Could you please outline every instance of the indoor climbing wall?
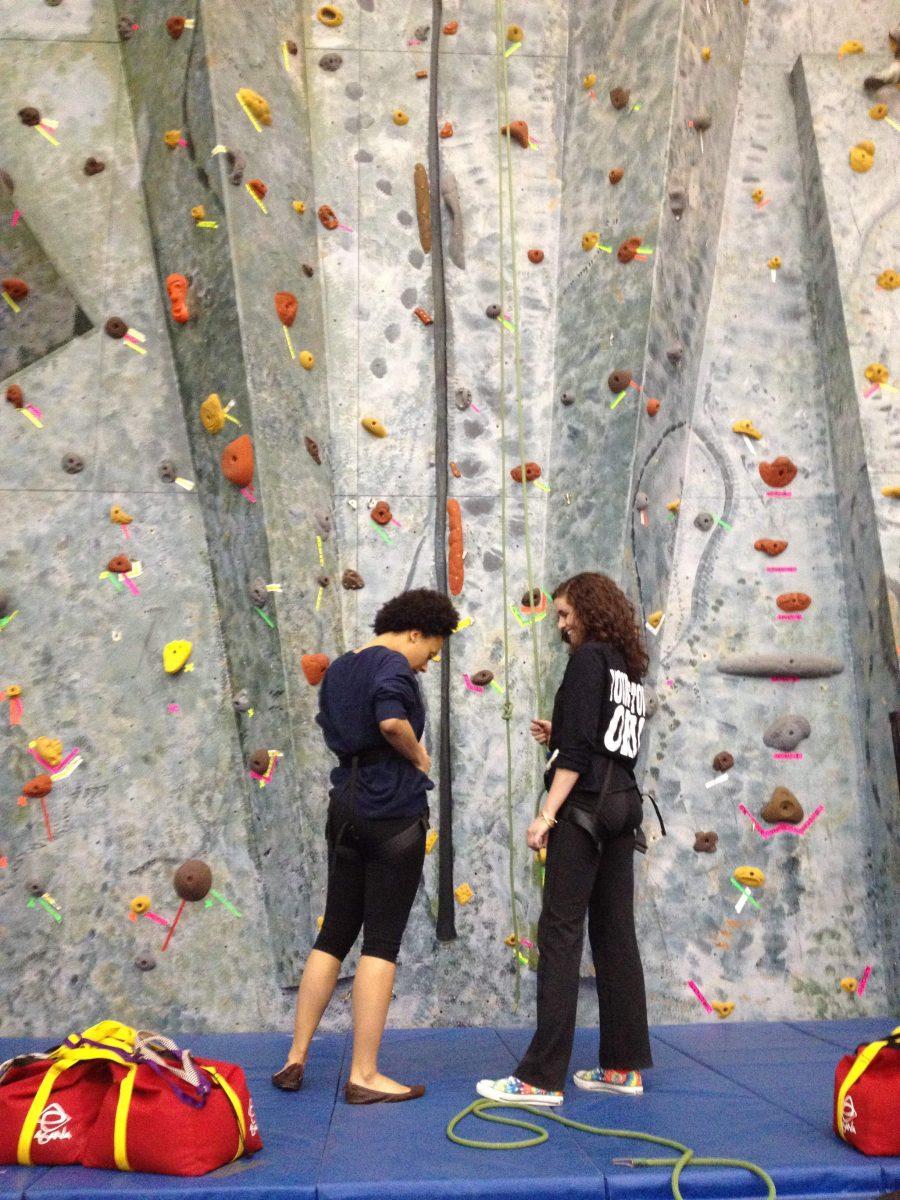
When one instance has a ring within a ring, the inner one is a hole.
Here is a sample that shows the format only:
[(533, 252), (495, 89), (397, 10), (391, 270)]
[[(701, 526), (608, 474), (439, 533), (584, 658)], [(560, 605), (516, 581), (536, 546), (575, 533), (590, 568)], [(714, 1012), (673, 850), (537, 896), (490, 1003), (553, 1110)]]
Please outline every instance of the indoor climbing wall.
[[(0, 120), (2, 479), (12, 515), (0, 534), (0, 926), (9, 1030), (43, 1032), (102, 1013), (200, 1028), (287, 1028), (298, 975), (325, 904), (324, 815), (330, 765), (315, 722), (318, 683), (329, 659), (368, 640), (377, 607), (408, 586), (450, 590), (461, 625), (422, 681), (435, 779), (429, 856), (403, 948), (391, 1020), (403, 1025), (531, 1021), (542, 868), (523, 844), (540, 793), (543, 755), (527, 734), (531, 716), (548, 716), (565, 661), (548, 595), (565, 575), (604, 569), (628, 591), (646, 625), (654, 701), (641, 770), (669, 826), (638, 862), (640, 937), (654, 1022), (880, 1013), (897, 993), (897, 771), (889, 723), (898, 701), (898, 437), (891, 355), (900, 331), (897, 298), (899, 92), (866, 96), (861, 80), (888, 59), (889, 0), (873, 0), (862, 17), (829, 0), (814, 26), (783, 0), (624, 0), (614, 5), (348, 0), (343, 4), (61, 0), (0, 17), (0, 49), (10, 82)], [(593, 982), (585, 962), (583, 1021), (594, 1020)], [(340, 1000), (325, 1020), (344, 1025), (349, 1009)]]

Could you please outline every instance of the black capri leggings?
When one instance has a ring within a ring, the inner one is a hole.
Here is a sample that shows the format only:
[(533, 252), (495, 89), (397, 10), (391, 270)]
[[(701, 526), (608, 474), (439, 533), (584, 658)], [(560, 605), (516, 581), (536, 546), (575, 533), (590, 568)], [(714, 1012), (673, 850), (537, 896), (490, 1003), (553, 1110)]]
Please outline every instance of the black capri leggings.
[(332, 802), (325, 827), (329, 858), (326, 904), (323, 924), (313, 948), (329, 954), (343, 961), (363, 928), (362, 954), (395, 962), (422, 874), (427, 824), (425, 816), (381, 819), (354, 816), (350, 819)]

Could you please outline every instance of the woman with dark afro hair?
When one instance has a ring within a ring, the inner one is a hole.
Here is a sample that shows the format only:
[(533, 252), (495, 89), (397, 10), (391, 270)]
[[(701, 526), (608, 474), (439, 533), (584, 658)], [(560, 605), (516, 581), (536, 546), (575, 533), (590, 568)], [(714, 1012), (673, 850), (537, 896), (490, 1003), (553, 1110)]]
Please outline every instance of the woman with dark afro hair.
[(279, 1089), (299, 1090), (311, 1041), (333, 993), (342, 962), (363, 930), (363, 941), (353, 987), (353, 1055), (344, 1095), (349, 1104), (408, 1101), (423, 1095), (422, 1086), (407, 1087), (378, 1072), (378, 1056), (394, 980), (398, 952), (422, 873), (428, 817), (427, 791), (434, 786), (428, 775), (432, 761), (422, 742), (426, 712), (416, 676), (425, 672), (459, 622), (458, 612), (445, 594), (418, 588), (391, 599), (376, 613), (373, 638), (360, 648), (346, 652), (329, 665), (321, 685), (317, 719), (328, 747), (340, 760), (331, 773), (330, 801), (325, 829), (328, 852), (328, 878), (324, 921), (305, 967), (299, 987), (293, 1041), (284, 1067), (271, 1078)]
[(536, 719), (531, 722), (531, 735), (550, 752), (544, 781), (549, 793), (539, 814), (527, 831), (527, 845), (537, 852), (546, 846), (546, 871), (538, 933), (537, 1030), (514, 1074), (504, 1079), (479, 1081), (477, 1092), (499, 1102), (560, 1105), (574, 1039), (585, 916), (596, 976), (600, 1033), (598, 1066), (575, 1072), (574, 1082), (581, 1089), (634, 1095), (643, 1092), (641, 1069), (652, 1065), (643, 974), (635, 932), (633, 906), (633, 854), (636, 847), (646, 849), (641, 828), (642, 800), (633, 775), (647, 708), (641, 681), (649, 664), (632, 605), (612, 580), (603, 574), (584, 572), (562, 582), (553, 593), (559, 632), (570, 656), (549, 720)]

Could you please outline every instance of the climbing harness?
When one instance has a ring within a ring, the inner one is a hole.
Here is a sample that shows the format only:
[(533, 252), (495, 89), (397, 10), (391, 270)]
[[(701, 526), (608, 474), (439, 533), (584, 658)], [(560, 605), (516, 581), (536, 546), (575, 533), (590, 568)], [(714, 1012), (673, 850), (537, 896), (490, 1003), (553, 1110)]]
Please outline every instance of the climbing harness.
[[(339, 858), (356, 861), (361, 858), (355, 822), (357, 816), (356, 799), (359, 764), (383, 761), (398, 757), (397, 752), (387, 746), (361, 751), (352, 755), (339, 755), (340, 766), (351, 766), (351, 773), (344, 791), (334, 795), (327, 820), (326, 833), (332, 862)], [(420, 819), (370, 850), (369, 857), (373, 860), (387, 860), (412, 845), (429, 826), (427, 817), (423, 815)]]
[[(767, 1189), (766, 1200), (775, 1200), (776, 1188), (771, 1176), (759, 1166), (748, 1161), (716, 1157), (696, 1157), (692, 1149), (674, 1140), (630, 1130), (603, 1128), (576, 1121), (524, 1103), (500, 1103), (480, 1098), (455, 1115), (448, 1124), (445, 1135), (453, 1142), (464, 1147), (487, 1150), (516, 1150), (537, 1146), (549, 1140), (549, 1132), (541, 1126), (522, 1119), (487, 1114), (487, 1109), (517, 1109), (534, 1116), (538, 1115), (573, 1129), (601, 1136), (638, 1140), (668, 1147), (678, 1152), (678, 1157), (662, 1158), (612, 1158), (613, 1165), (633, 1167), (653, 1167), (672, 1166), (671, 1185), (674, 1200), (684, 1200), (680, 1188), (680, 1176), (687, 1166), (717, 1166), (743, 1169), (756, 1175), (765, 1183)], [(525, 1130), (534, 1135), (517, 1142), (490, 1142), (464, 1138), (455, 1132), (457, 1125), (469, 1115), (488, 1121)]]

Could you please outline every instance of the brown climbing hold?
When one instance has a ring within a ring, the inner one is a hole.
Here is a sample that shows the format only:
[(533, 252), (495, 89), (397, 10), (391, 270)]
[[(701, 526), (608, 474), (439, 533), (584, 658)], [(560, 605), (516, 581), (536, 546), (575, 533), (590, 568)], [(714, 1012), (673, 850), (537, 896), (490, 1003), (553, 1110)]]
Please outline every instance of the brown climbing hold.
[(296, 42), (290, 39), (285, 42), (286, 49), (291, 56), (296, 56), (298, 53), (298, 46)]
[(312, 438), (308, 436), (304, 436), (304, 443), (308, 452), (312, 458), (317, 464), (321, 464), (321, 458), (320, 449), (317, 442)]
[(314, 686), (318, 686), (323, 679), (329, 665), (329, 658), (323, 653), (301, 655), (301, 667), (307, 682)]
[(448, 121), (442, 125), (439, 131), (439, 136), (443, 139), (449, 138), (453, 136), (453, 125)]
[(424, 79), (428, 77), (428, 71), (424, 69), (415, 71), (415, 77), (418, 79)]
[(621, 181), (624, 175), (624, 169), (619, 167), (610, 170), (608, 176), (610, 184), (615, 185)]
[(341, 580), (342, 587), (348, 590), (360, 590), (365, 586), (363, 578), (357, 571), (348, 568), (343, 572)]
[(734, 757), (729, 751), (719, 751), (714, 758), (712, 764), (714, 770), (723, 773), (729, 771), (734, 765)]
[(771, 462), (761, 462), (758, 467), (759, 473), (764, 482), (772, 488), (783, 488), (793, 480), (797, 473), (797, 468), (790, 458), (783, 456), (779, 456)]
[(22, 795), (31, 798), (40, 798), (49, 794), (52, 790), (52, 780), (49, 774), (40, 774), (25, 783), (22, 789)]
[(423, 307), (419, 306), (413, 310), (415, 315), (419, 318), (422, 323), (427, 326), (433, 323), (433, 319)]
[(528, 251), (527, 256), (530, 262), (534, 264), (538, 264), (542, 262), (544, 258), (544, 252), (540, 249), (535, 248)]
[(180, 899), (192, 902), (196, 902), (205, 898), (209, 892), (212, 884), (212, 873), (208, 864), (201, 860), (187, 860), (176, 870), (173, 881), (174, 890)]
[(511, 121), (508, 125), (501, 126), (501, 134), (507, 134), (525, 149), (529, 149), (529, 133), (527, 123), (521, 120)]
[(426, 253), (430, 252), (431, 246), (430, 199), (427, 172), (423, 163), (416, 163), (414, 169), (414, 184), (419, 237), (422, 250)]
[(314, 273), (314, 268), (311, 264), (303, 263), (302, 265), (302, 269), (306, 277), (309, 278), (313, 277)]
[(269, 751), (265, 748), (253, 750), (248, 760), (248, 769), (258, 775), (265, 775), (268, 770), (270, 759)]
[(812, 602), (811, 597), (804, 593), (800, 592), (787, 592), (776, 597), (776, 604), (783, 612), (793, 613), (805, 611), (809, 607)]
[[(541, 476), (541, 468), (537, 463), (531, 462), (526, 462), (525, 467), (525, 480), (530, 483)], [(514, 481), (518, 483), (522, 483), (522, 468), (520, 464), (511, 469), (510, 474)]]
[(545, 605), (545, 600), (540, 588), (535, 587), (530, 594), (526, 592), (521, 598), (519, 606), (522, 613), (529, 613), (541, 610)]
[(279, 319), (284, 326), (288, 327), (292, 326), (296, 317), (298, 305), (296, 296), (292, 293), (285, 291), (280, 291), (275, 293), (274, 299), (275, 309)]
[(248, 181), (248, 186), (257, 198), (261, 200), (265, 198), (268, 190), (267, 186), (261, 179), (255, 178)]
[(38, 109), (32, 106), (26, 106), (18, 111), (18, 115), (23, 125), (32, 127), (38, 125), (41, 120), (41, 115)]
[(758, 551), (762, 552), (771, 557), (775, 557), (781, 554), (788, 547), (788, 542), (783, 540), (775, 539), (758, 539), (754, 544), (754, 548)]
[(713, 831), (697, 831), (695, 833), (694, 852), (713, 853), (717, 850), (717, 833)]
[(186, 20), (183, 16), (172, 16), (166, 20), (166, 29), (170, 36), (174, 40), (178, 40), (181, 36), (185, 28)]
[(470, 678), (471, 683), (480, 687), (485, 687), (490, 684), (494, 677), (493, 672), (487, 669), (481, 669), (473, 674)]
[(626, 389), (632, 382), (632, 376), (630, 372), (624, 369), (615, 369), (608, 377), (608, 386), (614, 395), (619, 393)]
[(451, 595), (459, 595), (462, 591), (464, 580), (463, 541), (462, 520), (459, 502), (455, 499), (447, 499), (448, 529), (448, 578)]
[(762, 819), (772, 824), (783, 822), (794, 824), (798, 824), (802, 822), (804, 814), (801, 804), (790, 790), (782, 786), (777, 786), (773, 791), (769, 800), (761, 811)]
[(29, 287), (25, 281), (14, 277), (2, 279), (2, 288), (13, 301), (18, 301), (23, 299), (29, 294)]
[(125, 555), (117, 555), (110, 560), (107, 564), (106, 570), (113, 574), (125, 574), (132, 570), (132, 561)]
[(104, 325), (104, 330), (109, 337), (116, 339), (122, 339), (128, 331), (128, 326), (122, 319), (114, 316), (109, 318)]
[(611, 90), (609, 94), (612, 105), (615, 109), (620, 110), (624, 108), (628, 105), (630, 97), (630, 91), (620, 87), (616, 87)]
[(182, 274), (173, 273), (166, 277), (166, 287), (170, 302), (172, 319), (177, 323), (184, 324), (189, 320), (189, 313), (186, 301), (188, 286), (187, 278)]
[(381, 500), (377, 502), (369, 512), (371, 519), (379, 525), (384, 526), (388, 524), (392, 519), (392, 513), (390, 507), (386, 501)]
[(249, 435), (244, 434), (232, 441), (224, 448), (221, 458), (221, 468), (224, 475), (231, 483), (240, 488), (249, 486), (252, 481), (254, 466), (254, 454), (253, 443)]
[(443, 33), (446, 35), (454, 35), (458, 32), (459, 25), (458, 21), (452, 20), (443, 25)]
[(85, 175), (89, 176), (93, 176), (100, 173), (105, 170), (105, 163), (101, 160), (99, 160), (94, 157), (89, 157), (84, 164), (83, 170)]
[(24, 394), (20, 386), (16, 384), (11, 384), (6, 391), (6, 401), (18, 409), (22, 409), (24, 402)]
[(653, 416), (657, 415), (662, 404), (658, 398), (653, 397), (647, 400), (646, 409), (648, 415)]
[(327, 205), (321, 205), (317, 211), (319, 219), (322, 224), (326, 229), (331, 230), (336, 229), (339, 223), (333, 209)]
[(630, 238), (621, 244), (617, 250), (617, 258), (619, 262), (624, 263), (631, 262), (635, 257), (640, 243), (640, 239)]

